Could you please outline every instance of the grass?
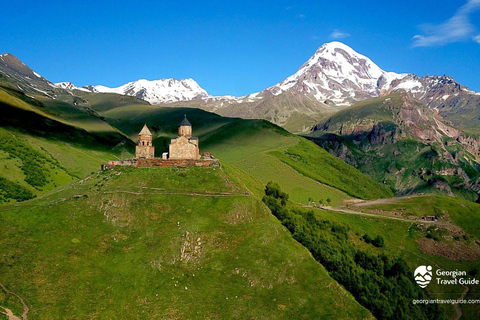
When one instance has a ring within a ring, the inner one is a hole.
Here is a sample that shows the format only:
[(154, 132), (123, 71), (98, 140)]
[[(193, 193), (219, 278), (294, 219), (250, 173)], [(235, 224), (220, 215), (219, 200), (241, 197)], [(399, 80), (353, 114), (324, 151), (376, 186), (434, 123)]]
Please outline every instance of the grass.
[[(275, 180), (294, 202), (307, 204), (310, 197), (315, 201), (329, 197), (335, 207), (353, 196), (368, 198), (389, 196), (388, 190), (312, 144), (265, 121), (224, 118), (196, 109), (175, 109), (144, 105), (131, 105), (129, 100), (118, 107), (107, 105), (116, 97), (108, 96), (90, 104), (115, 130), (112, 139), (106, 139), (111, 131), (100, 134), (95, 125), (88, 127), (93, 133), (46, 118), (20, 108), (14, 112), (6, 108), (6, 117), (0, 120), (5, 130), (29, 144), (32, 149), (56, 160), (72, 176), (85, 178), (34, 200), (0, 206), (0, 273), (4, 284), (31, 303), (31, 318), (119, 318), (198, 318), (222, 319), (227, 318), (370, 318), (370, 314), (362, 308), (315, 262), (307, 251), (295, 242), (260, 202), (266, 181)], [(124, 136), (135, 140), (143, 124), (147, 123), (154, 134), (157, 156), (171, 136), (176, 135), (176, 129), (185, 112), (193, 126), (194, 134), (200, 137), (200, 152), (211, 152), (220, 159), (224, 169), (126, 169), (88, 175), (109, 159), (131, 157), (134, 144)], [(367, 233), (373, 238), (380, 234), (385, 238), (386, 248), (369, 248), (380, 254), (384, 250), (404, 257), (411, 267), (433, 261), (446, 268), (470, 269), (478, 266), (478, 261), (461, 262), (424, 254), (415, 242), (425, 234), (406, 223), (378, 218), (367, 218), (317, 209), (317, 215), (348, 224), (353, 230), (352, 242)], [(405, 205), (420, 214), (436, 206), (447, 210), (451, 219), (477, 238), (478, 212), (474, 206), (449, 198), (435, 198), (421, 203)], [(20, 182), (24, 179), (21, 160), (0, 152), (0, 173)], [(0, 304), (21, 314), (19, 304), (0, 293)], [(479, 297), (474, 288), (467, 297)], [(452, 291), (457, 295), (463, 289), (455, 287)], [(251, 197), (243, 195), (246, 190), (251, 190)], [(189, 193), (207, 193), (211, 195), (189, 195)]]
[[(371, 318), (370, 313), (357, 304), (354, 299), (329, 277), (324, 269), (316, 263), (305, 249), (291, 239), (288, 233), (269, 213), (257, 198), (243, 195), (243, 187), (233, 182), (237, 179), (218, 169), (197, 169), (154, 168), (133, 170), (116, 170), (96, 174), (50, 196), (17, 206), (5, 206), (0, 217), (0, 246), (2, 283), (28, 301), (32, 318), (169, 318), (197, 319), (254, 318), (284, 319), (317, 318)], [(232, 196), (196, 196), (168, 193), (183, 192), (230, 192)], [(0, 305), (9, 306), (8, 301), (0, 301)]]
[(11, 190), (0, 190), (4, 194), (3, 201), (10, 201), (15, 199), (20, 201), (26, 198), (20, 194), (29, 195), (27, 198), (31, 198), (33, 195), (37, 196), (45, 194), (60, 186), (64, 185), (73, 181), (73, 177), (49, 154), (42, 150), (37, 150), (30, 145), (27, 141), (21, 139), (4, 129), (0, 128), (0, 136), (2, 143), (0, 146), (0, 177), (9, 181), (1, 188), (7, 188)]
[(367, 199), (387, 197), (393, 196), (393, 193), (387, 188), (379, 184), (373, 180), (365, 176), (353, 167), (344, 163), (312, 143), (305, 140), (300, 140), (298, 144), (292, 147), (287, 148), (284, 152), (272, 152), (273, 155), (299, 172), (306, 176), (337, 189), (341, 190), (353, 197)]
[[(111, 124), (116, 126), (129, 137), (136, 139), (138, 132), (146, 122), (154, 133), (154, 143), (157, 155), (166, 150), (169, 137), (176, 135), (177, 123), (171, 119), (180, 119), (186, 113), (193, 126), (193, 134), (200, 137), (200, 152), (211, 152), (225, 164), (231, 164), (254, 178), (256, 185), (250, 187), (260, 189), (270, 180), (276, 180), (282, 188), (290, 193), (294, 201), (307, 204), (310, 197), (316, 202), (330, 198), (333, 205), (340, 205), (343, 200), (358, 195), (343, 184), (344, 190), (338, 191), (339, 184), (332, 181), (335, 175), (342, 175), (339, 169), (351, 174), (358, 182), (358, 188), (368, 189), (372, 191), (367, 198), (373, 198), (382, 196), (382, 192), (388, 194), (387, 190), (364, 176), (352, 167), (327, 154), (321, 149), (264, 120), (248, 120), (225, 118), (200, 110), (183, 108), (177, 109), (154, 106), (126, 106), (109, 110), (102, 113)], [(305, 157), (313, 167), (319, 169), (317, 175), (313, 177), (298, 169), (301, 165), (299, 161), (282, 163), (274, 154), (268, 154), (273, 151), (282, 153), (288, 148), (294, 148), (298, 145), (305, 148)], [(316, 162), (318, 159), (324, 160), (319, 166)], [(326, 170), (320, 167), (325, 166)]]

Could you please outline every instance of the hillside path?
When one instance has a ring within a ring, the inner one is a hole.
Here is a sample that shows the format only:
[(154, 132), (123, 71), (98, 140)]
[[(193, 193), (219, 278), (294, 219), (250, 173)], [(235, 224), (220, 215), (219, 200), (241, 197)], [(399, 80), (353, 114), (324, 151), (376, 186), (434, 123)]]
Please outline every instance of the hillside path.
[(216, 197), (240, 197), (249, 196), (248, 194), (240, 193), (218, 192), (220, 193), (210, 192), (201, 193), (199, 192), (173, 192), (169, 191), (161, 192), (141, 192), (121, 190), (117, 190), (115, 191), (105, 191), (102, 193), (107, 194), (124, 193), (138, 195), (182, 195), (193, 196)]
[[(383, 215), (370, 213), (342, 208), (336, 208), (328, 206), (324, 206), (319, 209), (344, 213), (349, 214), (365, 216), (376, 218), (381, 218), (400, 221), (407, 222), (411, 222), (436, 225), (448, 227), (456, 226), (449, 222), (443, 221), (425, 221), (418, 219), (413, 219)], [(303, 207), (317, 208), (316, 207), (305, 205), (300, 205)]]
[(19, 317), (15, 316), (13, 312), (9, 309), (2, 306), (0, 306), (0, 309), (4, 309), (4, 313), (0, 310), (0, 314), (2, 314), (6, 315), (8, 320), (28, 320), (27, 313), (28, 315), (29, 309), (29, 308), (22, 297), (15, 293), (10, 291), (1, 283), (0, 282), (0, 287), (2, 288), (5, 293), (12, 295), (18, 298), (20, 301), (22, 305), (23, 309), (22, 318), (20, 319)]

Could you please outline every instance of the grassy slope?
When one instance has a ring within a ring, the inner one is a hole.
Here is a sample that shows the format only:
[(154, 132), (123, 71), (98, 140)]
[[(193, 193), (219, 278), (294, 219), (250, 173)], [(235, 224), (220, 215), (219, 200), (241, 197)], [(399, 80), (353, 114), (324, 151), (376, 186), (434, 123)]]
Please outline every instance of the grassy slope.
[(480, 239), (480, 231), (478, 227), (480, 224), (480, 205), (472, 202), (457, 198), (427, 195), (425, 196), (419, 196), (396, 199), (387, 203), (377, 205), (373, 204), (368, 206), (361, 206), (362, 210), (371, 210), (380, 209), (386, 211), (400, 212), (406, 215), (412, 215), (420, 217), (427, 215), (445, 216), (450, 218), (454, 223), (478, 239)]
[[(22, 295), (30, 305), (30, 318), (144, 318), (209, 319), (255, 318), (260, 319), (369, 318), (371, 314), (356, 303), (353, 298), (329, 277), (324, 269), (315, 262), (305, 249), (295, 242), (277, 220), (268, 213), (257, 197), (243, 195), (244, 187), (233, 183), (239, 178), (234, 169), (225, 173), (219, 169), (196, 169), (154, 168), (104, 172), (75, 183), (61, 192), (17, 206), (3, 207), (0, 217), (0, 253), (0, 272), (2, 281), (9, 289)], [(228, 192), (231, 196), (215, 196), (211, 197), (174, 194), (190, 192)], [(0, 304), (18, 312), (19, 306), (0, 295)]]
[(10, 89), (0, 88), (0, 108), (2, 115), (0, 122), (0, 132), (4, 149), (6, 141), (12, 146), (19, 144), (30, 154), (36, 154), (41, 158), (53, 160), (49, 163), (43, 160), (37, 161), (37, 170), (46, 170), (48, 184), (39, 188), (26, 182), (26, 176), (21, 168), (25, 161), (20, 158), (13, 152), (3, 151), (0, 155), (0, 175), (26, 188), (37, 195), (42, 195), (56, 188), (72, 181), (74, 177), (85, 177), (93, 171), (97, 171), (101, 164), (113, 158), (125, 158), (131, 155), (129, 149), (133, 149), (133, 143), (121, 135), (112, 127), (98, 117), (91, 115), (64, 102), (48, 101), (44, 98), (42, 103), (19, 92)]
[[(385, 252), (403, 257), (407, 262), (412, 270), (421, 265), (433, 265), (436, 270), (436, 264), (445, 270), (460, 270), (469, 271), (475, 269), (480, 269), (480, 260), (452, 260), (444, 257), (423, 253), (416, 242), (425, 237), (426, 233), (414, 223), (394, 220), (379, 216), (378, 218), (347, 214), (325, 210), (316, 210), (319, 217), (325, 219), (345, 223), (350, 226), (357, 235), (352, 235), (352, 240), (368, 233), (372, 238), (378, 235), (383, 235), (386, 244), (385, 249), (370, 247), (371, 250), (378, 254)], [(467, 233), (469, 246), (475, 246), (474, 240), (480, 237), (478, 226), (480, 222), (480, 205), (461, 199), (449, 197), (442, 197), (429, 195), (392, 199), (386, 203), (359, 207), (357, 210), (373, 213), (377, 210), (399, 212), (405, 215), (413, 215), (417, 216), (441, 214), (446, 218), (462, 228)], [(435, 297), (441, 299), (458, 299), (464, 290), (460, 285), (450, 286), (442, 286), (433, 282), (426, 288)], [(463, 313), (462, 319), (477, 319), (480, 315), (480, 310), (476, 304), (461, 305)], [(478, 286), (472, 285), (465, 299), (480, 299), (480, 290)], [(455, 309), (450, 305), (445, 307), (449, 318), (455, 318)], [(441, 239), (449, 243), (454, 243), (453, 239)], [(367, 247), (361, 240), (360, 245)]]
[[(84, 297), (91, 303), (103, 295), (108, 298), (103, 299), (94, 314), (110, 315), (111, 310), (122, 307), (118, 302), (126, 303), (127, 312), (138, 310), (137, 306), (147, 305), (146, 311), (152, 314), (160, 310), (169, 317), (183, 318), (197, 304), (187, 292), (179, 291), (174, 295), (159, 293), (169, 304), (178, 301), (191, 301), (184, 307), (165, 309), (168, 304), (158, 300), (153, 291), (142, 298), (136, 294), (133, 298), (120, 290), (133, 290), (136, 286), (132, 278), (147, 286), (158, 278), (146, 267), (141, 268), (142, 276), (125, 269), (137, 262), (145, 266), (151, 258), (160, 257), (171, 263), (185, 235), (184, 231), (212, 232), (220, 227), (223, 243), (230, 241), (226, 231), (233, 232), (215, 220), (225, 216), (225, 208), (247, 208), (232, 216), (251, 215), (255, 218), (248, 227), (256, 230), (250, 242), (256, 246), (264, 245), (253, 240), (261, 235), (254, 225), (256, 220), (263, 221), (259, 228), (265, 228), (263, 223), (272, 218), (268, 215), (263, 216), (256, 203), (258, 199), (242, 202), (245, 198), (241, 197), (233, 201), (221, 198), (212, 202), (210, 198), (191, 202), (193, 198), (177, 195), (138, 195), (122, 193), (118, 196), (101, 194), (109, 189), (134, 187), (130, 183), (139, 179), (116, 180), (114, 185), (109, 185), (110, 179), (100, 183), (100, 192), (95, 192), (103, 176), (98, 176), (82, 184), (77, 184), (44, 199), (38, 199), (9, 209), (0, 219), (9, 223), (0, 223), (9, 237), (2, 238), (4, 247), (14, 254), (0, 261), (6, 261), (0, 267), (9, 270), (14, 266), (35, 279), (35, 287), (29, 289), (30, 283), (17, 284), (13, 279), (15, 271), (11, 271), (8, 276), (12, 287), (33, 296), (40, 292), (46, 299), (36, 302), (39, 308), (51, 308), (52, 302), (58, 305), (55, 315), (70, 312), (85, 316), (89, 311), (82, 308)], [(171, 136), (175, 134), (177, 122), (171, 119), (181, 119), (186, 111), (194, 127), (194, 134), (200, 136), (201, 151), (210, 151), (220, 158), (229, 177), (241, 194), (245, 189), (253, 190), (253, 197), (260, 197), (263, 193), (263, 186), (269, 180), (278, 181), (283, 189), (290, 193), (293, 201), (305, 203), (310, 196), (316, 201), (329, 196), (335, 206), (349, 195), (317, 182), (299, 172), (312, 165), (312, 173), (319, 174), (326, 168), (299, 161), (297, 171), (277, 158), (287, 149), (294, 150), (306, 146), (300, 138), (290, 135), (263, 121), (222, 118), (199, 110), (183, 109), (171, 109), (140, 105), (112, 109), (104, 113), (109, 116), (108, 121), (134, 139), (139, 129), (145, 122), (150, 126), (157, 124), (156, 141), (158, 147)], [(402, 222), (394, 222), (329, 212), (328, 218), (346, 222), (360, 233), (368, 231), (371, 236), (384, 235), (388, 250), (400, 250), (403, 242), (407, 248), (396, 252), (409, 256), (407, 260), (411, 266), (430, 260), (438, 261), (444, 266), (467, 268), (478, 265), (474, 262), (453, 262), (448, 259), (424, 255), (414, 240), (421, 236)], [(112, 153), (76, 147), (64, 141), (23, 134), (34, 147), (50, 145), (47, 149), (66, 167), (65, 163), (85, 174)], [(191, 279), (184, 276), (196, 266), (188, 266), (180, 264), (180, 272), (171, 270), (159, 287), (169, 283), (175, 289), (175, 281), (170, 282), (172, 275), (178, 286), (185, 283), (189, 289)], [(169, 230), (160, 234), (144, 223), (138, 227), (131, 224), (130, 217), (134, 221), (159, 221), (168, 225)], [(19, 256), (26, 253), (28, 257), (36, 257), (38, 251), (45, 253), (46, 262), (18, 266)], [(231, 257), (222, 259), (215, 255), (216, 262), (211, 264), (207, 278), (230, 263)], [(223, 313), (224, 306), (218, 308), (212, 305), (222, 296), (205, 297), (213, 310), (211, 318)], [(161, 179), (170, 175), (149, 175), (145, 174), (143, 178), (157, 180), (146, 183), (157, 186), (167, 181)], [(149, 240), (169, 237), (148, 256), (141, 257), (152, 249)], [(285, 303), (265, 303), (267, 310), (289, 308)], [(50, 268), (55, 261), (54, 253), (59, 253), (62, 267), (58, 270)], [(244, 265), (251, 265), (253, 260), (246, 258), (253, 253), (245, 251), (242, 256)], [(171, 186), (176, 190), (182, 188), (205, 189), (205, 179), (201, 186)], [(90, 159), (91, 163), (83, 166), (72, 159)], [(84, 261), (85, 253), (100, 258), (89, 262)], [(192, 228), (175, 230), (175, 225), (181, 219), (181, 224)], [(67, 198), (76, 194), (88, 194), (89, 198)], [(35, 268), (38, 264), (47, 274), (36, 274)], [(68, 299), (74, 300), (74, 310), (67, 309)], [(112, 289), (104, 286), (101, 281), (113, 281)], [(23, 238), (27, 238), (21, 247), (12, 245)], [(53, 209), (45, 214), (43, 208), (53, 204)], [(308, 287), (322, 293), (326, 287)], [(278, 237), (282, 237), (281, 228), (273, 229)], [(299, 246), (281, 250), (298, 252)], [(245, 304), (231, 304), (236, 308), (245, 309)], [(204, 278), (199, 284), (212, 288)], [(58, 238), (61, 244), (52, 254), (47, 251), (57, 247)], [(92, 236), (87, 242), (79, 234)], [(341, 313), (350, 307), (337, 306)], [(206, 188), (214, 189), (217, 184), (209, 183)], [(211, 219), (204, 219), (205, 212), (211, 214)], [(175, 175), (168, 182), (180, 181)], [(305, 308), (314, 314), (314, 308), (310, 306)], [(117, 179), (128, 176), (123, 174), (112, 178)], [(226, 297), (228, 291), (219, 284)], [(272, 235), (261, 230), (263, 237)], [(164, 248), (170, 248), (170, 253), (163, 253)], [(109, 276), (110, 268), (117, 273)], [(60, 294), (55, 293), (55, 288), (61, 288)], [(192, 218), (195, 225), (187, 225)], [(363, 181), (363, 176), (358, 176), (357, 181)], [(209, 252), (220, 253), (209, 247)], [(189, 213), (188, 219), (180, 214)], [(106, 257), (106, 262), (96, 264)], [(259, 293), (262, 300), (267, 295)], [(137, 188), (131, 192), (137, 192), (143, 189)], [(81, 294), (73, 294), (79, 288)], [(309, 294), (296, 292), (298, 296)], [(329, 292), (323, 298), (329, 300)], [(247, 293), (246, 300), (253, 298)], [(83, 261), (79, 266), (74, 265), (79, 261)], [(327, 215), (326, 210), (318, 213)], [(140, 301), (147, 296), (147, 302)], [(66, 275), (65, 280), (58, 275)], [(254, 256), (261, 254), (256, 250)], [(222, 212), (216, 211), (217, 205)], [(311, 265), (310, 269), (319, 268)]]
[(273, 153), (277, 158), (291, 166), (303, 174), (316, 180), (341, 190), (355, 197), (367, 199), (370, 198), (384, 198), (393, 196), (391, 190), (379, 184), (367, 176), (361, 177), (356, 169), (331, 155), (311, 142), (302, 139), (298, 144), (285, 150), (284, 152), (275, 152)]

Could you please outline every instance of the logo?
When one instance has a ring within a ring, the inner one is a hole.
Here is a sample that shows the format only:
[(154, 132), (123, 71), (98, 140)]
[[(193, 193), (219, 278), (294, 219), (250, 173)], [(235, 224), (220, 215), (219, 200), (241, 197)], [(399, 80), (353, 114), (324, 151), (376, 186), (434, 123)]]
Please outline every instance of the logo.
[(430, 282), (432, 278), (432, 267), (430, 266), (419, 266), (414, 272), (414, 276), (417, 283), (421, 288), (425, 288)]

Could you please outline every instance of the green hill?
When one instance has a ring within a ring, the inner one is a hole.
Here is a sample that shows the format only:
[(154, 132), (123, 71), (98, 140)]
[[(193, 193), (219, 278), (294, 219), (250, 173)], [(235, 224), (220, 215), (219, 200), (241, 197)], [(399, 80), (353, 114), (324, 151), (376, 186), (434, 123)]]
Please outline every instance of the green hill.
[[(0, 217), (0, 279), (4, 286), (28, 302), (30, 318), (113, 318), (120, 319), (143, 318), (209, 319), (311, 319), (315, 318), (358, 319), (372, 318), (369, 312), (362, 307), (315, 262), (307, 250), (293, 240), (288, 233), (255, 196), (246, 196), (235, 175), (217, 168), (205, 169), (151, 168), (147, 169), (122, 169), (98, 173), (73, 183), (62, 191), (21, 205), (3, 207)], [(0, 304), (21, 315), (21, 306), (17, 300), (0, 293)]]
[[(49, 192), (78, 178), (84, 177), (93, 171), (97, 171), (101, 164), (113, 158), (128, 157), (133, 148), (134, 144), (115, 129), (97, 117), (87, 115), (64, 103), (58, 103), (58, 110), (26, 95), (21, 92), (6, 88), (0, 88), (0, 109), (2, 113), (0, 120), (0, 136), (2, 142), (0, 146), (0, 176), (2, 183), (0, 202), (32, 198)], [(80, 126), (83, 120), (91, 124), (99, 121), (101, 125), (98, 130), (94, 129), (95, 125)], [(15, 189), (13, 193), (8, 190)]]

